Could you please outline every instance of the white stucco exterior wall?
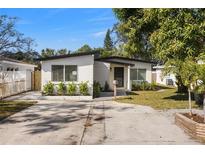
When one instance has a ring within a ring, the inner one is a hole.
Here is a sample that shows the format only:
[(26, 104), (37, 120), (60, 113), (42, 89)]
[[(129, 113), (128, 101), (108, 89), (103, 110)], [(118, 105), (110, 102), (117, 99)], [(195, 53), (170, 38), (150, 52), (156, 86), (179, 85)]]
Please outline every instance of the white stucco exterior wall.
[[(94, 56), (92, 55), (86, 55), (82, 56), (72, 57), (63, 58), (52, 60), (41, 61), (41, 88), (43, 91), (43, 86), (49, 82), (50, 80), (51, 82), (51, 66), (54, 65), (77, 65), (77, 83), (88, 81), (89, 82), (90, 90), (91, 95), (92, 93), (93, 78), (94, 60)], [(53, 82), (54, 84), (58, 84), (60, 82)]]
[(108, 63), (96, 61), (94, 63), (94, 81), (98, 81), (102, 87), (103, 87), (106, 81), (107, 81), (109, 85), (109, 80), (110, 68), (110, 64)]

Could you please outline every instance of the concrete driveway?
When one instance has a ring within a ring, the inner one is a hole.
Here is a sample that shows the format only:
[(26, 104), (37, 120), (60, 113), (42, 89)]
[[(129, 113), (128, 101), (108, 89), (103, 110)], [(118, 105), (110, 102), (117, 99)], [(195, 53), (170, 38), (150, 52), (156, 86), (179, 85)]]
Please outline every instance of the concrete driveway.
[(176, 126), (171, 118), (166, 116), (165, 112), (160, 112), (145, 106), (139, 106), (128, 104), (123, 104), (112, 101), (104, 101), (101, 100), (97, 101), (91, 102), (51, 101), (41, 101), (37, 104), (12, 116), (0, 123), (0, 144), (200, 144), (192, 139)]
[(1, 122), (0, 125), (0, 144), (79, 144), (82, 134), (87, 116), (88, 110), (89, 112), (90, 103), (86, 102), (71, 102), (59, 101), (61, 102), (53, 101), (41, 101), (34, 105), (29, 108), (18, 113)]

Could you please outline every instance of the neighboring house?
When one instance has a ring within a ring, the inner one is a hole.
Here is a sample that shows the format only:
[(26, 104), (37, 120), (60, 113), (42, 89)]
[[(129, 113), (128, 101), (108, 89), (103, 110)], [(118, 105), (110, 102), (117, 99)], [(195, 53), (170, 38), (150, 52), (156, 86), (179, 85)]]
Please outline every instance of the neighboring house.
[[(174, 74), (172, 73), (166, 74), (168, 75), (163, 75), (163, 73), (164, 65), (158, 65), (153, 67), (154, 71), (152, 71), (152, 76), (156, 77), (155, 78), (155, 82), (159, 84), (165, 85), (169, 85), (177, 87), (175, 86), (177, 86), (176, 82), (176, 78)], [(199, 65), (204, 64), (204, 61), (202, 60), (198, 60), (197, 62)]]
[(31, 90), (32, 86), (32, 74), (31, 74), (36, 66), (31, 64), (26, 63), (16, 60), (0, 56), (0, 96), (1, 98), (6, 97), (11, 95), (20, 93), (26, 91)]
[(99, 58), (98, 55), (93, 52), (89, 53), (78, 53), (66, 55), (62, 55), (49, 57), (45, 58), (41, 58), (41, 81), (42, 87), (41, 85), (42, 91), (44, 85), (51, 81), (55, 84), (58, 84), (61, 80), (65, 83), (72, 82), (78, 83), (88, 81), (91, 94), (92, 92), (92, 86), (94, 81), (98, 81), (103, 87), (106, 81), (109, 85), (111, 90), (113, 88), (113, 79), (118, 81), (117, 88), (123, 88), (127, 90), (131, 90), (131, 80), (137, 80), (151, 82), (152, 73), (151, 72), (152, 66), (152, 62), (137, 59), (133, 59), (121, 57), (114, 56), (105, 58)]
[(155, 80), (157, 81), (154, 81), (158, 84), (167, 85), (173, 86), (177, 86), (176, 83), (176, 79), (175, 75), (171, 73), (172, 74), (164, 75), (163, 74), (164, 65), (159, 65), (155, 66), (152, 68), (156, 70), (152, 72), (155, 74)]
[(35, 70), (33, 69), (37, 66), (30, 64), (20, 61), (9, 58), (4, 57), (0, 56), (0, 71), (30, 71), (30, 72)]

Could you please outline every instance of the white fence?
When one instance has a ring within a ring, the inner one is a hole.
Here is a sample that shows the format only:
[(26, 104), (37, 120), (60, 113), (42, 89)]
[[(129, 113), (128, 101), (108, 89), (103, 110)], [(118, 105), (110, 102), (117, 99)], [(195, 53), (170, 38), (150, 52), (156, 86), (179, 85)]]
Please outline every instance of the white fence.
[(2, 98), (16, 94), (26, 91), (31, 90), (31, 72), (29, 71), (1, 71), (0, 74), (0, 97)]

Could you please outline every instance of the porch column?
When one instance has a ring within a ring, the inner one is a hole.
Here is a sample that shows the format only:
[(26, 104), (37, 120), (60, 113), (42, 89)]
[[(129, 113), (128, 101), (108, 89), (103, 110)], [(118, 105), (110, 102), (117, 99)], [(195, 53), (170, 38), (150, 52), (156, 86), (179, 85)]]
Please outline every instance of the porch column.
[(128, 66), (128, 71), (126, 72), (128, 72), (127, 85), (127, 90), (131, 91), (131, 87), (130, 78), (130, 66)]

